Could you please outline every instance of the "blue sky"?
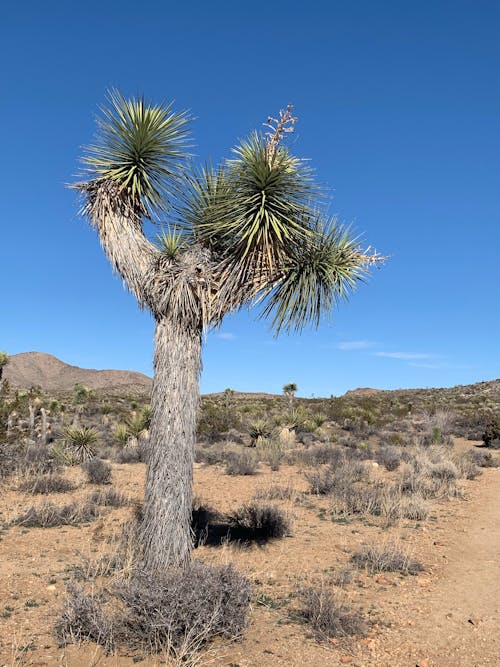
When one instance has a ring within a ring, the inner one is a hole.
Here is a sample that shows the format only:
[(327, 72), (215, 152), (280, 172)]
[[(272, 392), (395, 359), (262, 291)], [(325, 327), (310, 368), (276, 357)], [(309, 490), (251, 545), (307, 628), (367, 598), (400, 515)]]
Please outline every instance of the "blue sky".
[(33, 349), (52, 353), (69, 363), (86, 367), (135, 369), (151, 374), (153, 323), (112, 274), (93, 231), (78, 215), (77, 199), (64, 185), (75, 180), (81, 148), (92, 140), (95, 113), (110, 86), (155, 100), (175, 100), (175, 108), (191, 110), (195, 151), (200, 160), (225, 158), (236, 141), (291, 102), (300, 121), (291, 142), (296, 155), (310, 159), (319, 181), (331, 188), (330, 211), (361, 233), (366, 244), (391, 257), (319, 330), (273, 339), (266, 324), (245, 311), (230, 318), (206, 340), (201, 385), (204, 392), (226, 389), (280, 392), (284, 382), (297, 382), (301, 396), (330, 396), (362, 385), (383, 388), (449, 386), (496, 378), (500, 375), (498, 286), (499, 280), (500, 89), (497, 82), (500, 65), (500, 5), (493, 1), (404, 1), (222, 2), (190, 2), (90, 0), (84, 3), (22, 1), (3, 5), (0, 50), (2, 69), (2, 204), (0, 348), (12, 354)]

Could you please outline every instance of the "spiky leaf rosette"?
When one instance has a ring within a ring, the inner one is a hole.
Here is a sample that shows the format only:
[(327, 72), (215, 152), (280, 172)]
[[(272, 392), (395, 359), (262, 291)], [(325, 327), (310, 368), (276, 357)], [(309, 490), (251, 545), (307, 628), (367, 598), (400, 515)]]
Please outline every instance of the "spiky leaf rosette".
[(151, 105), (142, 98), (125, 99), (118, 91), (113, 90), (108, 95), (108, 105), (101, 108), (102, 116), (97, 119), (98, 129), (95, 143), (87, 148), (87, 154), (83, 159), (92, 180), (103, 181), (112, 181), (118, 185), (120, 191), (129, 197), (129, 204), (145, 213), (150, 215), (165, 208), (165, 197), (172, 191), (172, 184), (182, 169), (186, 156), (187, 125), (188, 117), (185, 112), (174, 113), (171, 105)]
[(282, 256), (307, 237), (309, 230), (304, 225), (304, 212), (313, 189), (310, 172), (303, 162), (293, 156), (282, 146), (278, 147), (270, 158), (268, 153), (266, 139), (255, 133), (234, 150), (235, 158), (227, 162), (226, 170), (218, 174), (218, 179), (224, 178), (224, 188), (220, 188), (207, 215), (195, 222), (195, 233), (200, 242), (213, 244), (215, 239), (224, 258), (241, 271), (243, 277), (247, 278), (249, 273), (259, 271), (270, 273), (280, 264)]
[(224, 235), (224, 230), (220, 222), (223, 217), (229, 215), (230, 209), (230, 204), (233, 193), (227, 170), (224, 166), (217, 168), (208, 162), (204, 167), (194, 168), (186, 174), (176, 203), (178, 226), (186, 234), (190, 241), (196, 242), (210, 249), (216, 258), (224, 257), (231, 243), (231, 239)]
[(339, 225), (334, 219), (324, 225), (318, 221), (315, 225), (316, 229), (304, 242), (292, 249), (282, 270), (267, 298), (261, 316), (272, 318), (272, 327), (277, 335), (282, 329), (300, 331), (309, 323), (318, 326), (323, 316), (329, 316), (339, 300), (345, 299), (358, 281), (365, 277), (368, 265), (378, 261), (378, 257), (369, 255), (363, 252), (358, 241), (350, 236), (349, 230)]

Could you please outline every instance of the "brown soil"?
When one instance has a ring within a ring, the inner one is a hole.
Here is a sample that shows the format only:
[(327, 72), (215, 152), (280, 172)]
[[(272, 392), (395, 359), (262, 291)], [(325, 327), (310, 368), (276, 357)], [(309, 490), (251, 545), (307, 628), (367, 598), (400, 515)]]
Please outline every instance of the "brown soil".
[[(278, 502), (293, 515), (294, 536), (260, 547), (202, 547), (194, 555), (212, 563), (233, 562), (254, 584), (254, 602), (244, 640), (225, 646), (217, 646), (202, 660), (201, 665), (252, 667), (319, 667), (340, 665), (394, 667), (481, 667), (500, 664), (500, 562), (498, 558), (500, 539), (500, 515), (497, 510), (500, 469), (487, 469), (477, 480), (464, 483), (465, 499), (435, 503), (432, 519), (422, 523), (406, 522), (390, 529), (375, 521), (332, 522), (324, 512), (329, 500), (307, 495), (302, 503)], [(2, 532), (0, 551), (0, 665), (14, 665), (86, 667), (93, 665), (120, 667), (163, 664), (158, 658), (141, 658), (134, 651), (106, 657), (93, 643), (59, 648), (51, 630), (65, 596), (66, 583), (72, 578), (69, 569), (82, 563), (82, 556), (97, 558), (109, 550), (109, 535), (119, 533), (121, 524), (130, 514), (130, 508), (114, 510), (94, 523), (82, 526), (47, 529), (8, 528)], [(353, 582), (345, 588), (346, 600), (355, 608), (363, 610), (371, 625), (366, 638), (316, 643), (307, 627), (296, 622), (289, 614), (296, 604), (295, 591), (300, 584), (328, 581), (331, 572), (348, 564), (351, 554), (364, 544), (397, 538), (425, 565), (426, 571), (418, 576), (376, 575), (356, 571)], [(262, 465), (258, 475), (251, 477), (228, 477), (221, 468), (196, 465), (195, 492), (218, 510), (229, 511), (251, 499), (257, 490), (275, 484), (292, 484), (299, 492), (306, 487), (301, 469), (286, 466), (276, 473)], [(142, 465), (113, 465), (114, 486), (134, 498), (141, 498), (144, 470)], [(7, 522), (38, 499), (16, 491), (14, 479), (2, 490), (4, 501), (0, 519)], [(70, 496), (84, 498), (91, 489), (76, 468), (66, 474), (81, 482), (81, 487)], [(70, 497), (57, 494), (50, 499), (62, 503)]]

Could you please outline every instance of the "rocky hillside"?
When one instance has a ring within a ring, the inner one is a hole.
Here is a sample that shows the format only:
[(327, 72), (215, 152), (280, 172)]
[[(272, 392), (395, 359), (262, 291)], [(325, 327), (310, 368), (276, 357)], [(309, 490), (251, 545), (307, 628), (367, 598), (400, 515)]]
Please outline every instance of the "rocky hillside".
[(28, 388), (32, 386), (39, 386), (46, 390), (72, 390), (76, 384), (83, 384), (92, 389), (118, 389), (122, 391), (143, 392), (149, 391), (151, 387), (151, 379), (145, 375), (134, 371), (84, 369), (67, 364), (50, 354), (38, 352), (27, 352), (11, 356), (8, 365), (5, 367), (3, 377), (9, 381), (12, 387), (19, 388)]

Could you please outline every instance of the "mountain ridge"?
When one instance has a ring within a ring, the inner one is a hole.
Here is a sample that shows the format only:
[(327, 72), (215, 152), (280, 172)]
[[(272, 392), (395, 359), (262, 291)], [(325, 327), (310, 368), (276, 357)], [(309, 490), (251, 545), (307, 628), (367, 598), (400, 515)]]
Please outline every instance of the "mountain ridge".
[(116, 389), (136, 391), (150, 391), (152, 383), (151, 378), (139, 372), (127, 370), (99, 369), (87, 369), (65, 363), (53, 355), (43, 352), (31, 351), (17, 354), (10, 356), (8, 365), (4, 368), (3, 378), (7, 380), (13, 388), (26, 389), (32, 386), (39, 386), (45, 390), (72, 390), (76, 384), (83, 384), (92, 389)]

